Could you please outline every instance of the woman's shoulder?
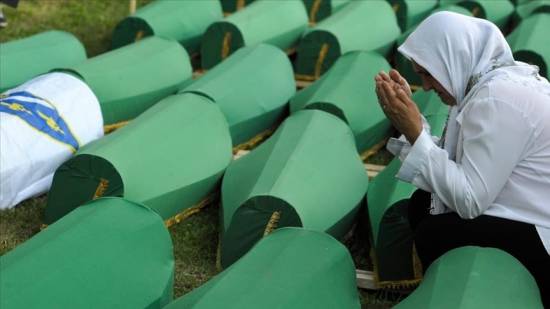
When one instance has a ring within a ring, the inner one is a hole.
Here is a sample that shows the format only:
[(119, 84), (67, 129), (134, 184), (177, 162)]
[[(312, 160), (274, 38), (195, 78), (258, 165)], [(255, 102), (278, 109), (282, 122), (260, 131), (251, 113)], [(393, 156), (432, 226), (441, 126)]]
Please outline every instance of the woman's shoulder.
[(545, 80), (540, 82), (533, 78), (533, 80), (517, 78), (511, 78), (502, 75), (486, 81), (483, 84), (476, 88), (465, 105), (464, 110), (465, 114), (477, 113), (481, 110), (487, 110), (480, 105), (490, 104), (492, 113), (498, 114), (501, 118), (507, 115), (512, 119), (516, 119), (518, 116), (531, 126), (540, 128), (547, 127), (550, 129), (550, 123), (546, 120), (550, 118), (550, 84)]
[(470, 101), (495, 101), (512, 104), (515, 106), (528, 105), (535, 105), (550, 108), (550, 84), (545, 78), (538, 76), (514, 76), (510, 74), (499, 74), (487, 80), (475, 90), (470, 97)]

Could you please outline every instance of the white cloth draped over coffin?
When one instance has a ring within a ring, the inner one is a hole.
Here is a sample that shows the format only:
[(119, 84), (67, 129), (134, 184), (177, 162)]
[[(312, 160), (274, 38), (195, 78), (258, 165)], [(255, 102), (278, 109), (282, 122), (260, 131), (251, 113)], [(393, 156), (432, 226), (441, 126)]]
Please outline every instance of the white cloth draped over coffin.
[(11, 208), (27, 198), (43, 193), (49, 189), (55, 169), (72, 156), (74, 152), (87, 143), (103, 136), (103, 120), (98, 100), (94, 94), (84, 82), (69, 74), (56, 72), (39, 76), (2, 94), (0, 100), (0, 209)]

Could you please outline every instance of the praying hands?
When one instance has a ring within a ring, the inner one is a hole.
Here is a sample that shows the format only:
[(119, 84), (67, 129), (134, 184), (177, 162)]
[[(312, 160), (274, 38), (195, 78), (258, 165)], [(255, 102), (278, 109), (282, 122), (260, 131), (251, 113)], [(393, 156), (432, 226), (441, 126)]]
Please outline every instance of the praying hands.
[(397, 70), (392, 69), (388, 74), (382, 71), (375, 76), (376, 88), (376, 92), (378, 97), (378, 101), (382, 109), (386, 116), (397, 130), (405, 136), (412, 146), (422, 131), (422, 124), (421, 115), (416, 103), (411, 100), (411, 90), (406, 80), (401, 76)]

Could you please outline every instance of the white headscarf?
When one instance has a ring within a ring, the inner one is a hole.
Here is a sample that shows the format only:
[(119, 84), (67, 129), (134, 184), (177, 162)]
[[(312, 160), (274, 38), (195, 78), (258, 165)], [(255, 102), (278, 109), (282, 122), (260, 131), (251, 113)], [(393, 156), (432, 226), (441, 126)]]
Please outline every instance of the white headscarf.
[(413, 60), (428, 71), (456, 100), (459, 106), (463, 102), (469, 83), (475, 83), (475, 79), (498, 67), (506, 65), (515, 65), (511, 50), (500, 30), (493, 24), (485, 20), (450, 12), (438, 12), (426, 18), (398, 49), (405, 57)]
[[(413, 60), (429, 72), (455, 99), (458, 104), (451, 108), (446, 128), (444, 148), (449, 154), (450, 159), (455, 160), (458, 137), (458, 127), (456, 118), (476, 90), (486, 82), (499, 74), (515, 75), (522, 78), (538, 76), (538, 68), (519, 62), (515, 62), (510, 48), (503, 35), (495, 25), (485, 20), (450, 12), (439, 12), (427, 17), (397, 50), (410, 60)], [(445, 207), (438, 198), (433, 196), (432, 213), (443, 213)]]

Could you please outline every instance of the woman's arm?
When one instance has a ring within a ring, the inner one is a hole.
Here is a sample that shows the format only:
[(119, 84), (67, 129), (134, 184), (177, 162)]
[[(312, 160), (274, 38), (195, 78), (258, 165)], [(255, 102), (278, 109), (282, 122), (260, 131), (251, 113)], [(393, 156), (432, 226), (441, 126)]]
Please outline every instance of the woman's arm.
[(529, 125), (522, 112), (513, 105), (509, 103), (491, 100), (487, 88), (478, 95), (479, 99), (473, 99), (456, 120), (461, 124), (463, 154), (461, 160), (457, 163), (449, 159), (447, 151), (437, 147), (426, 133), (421, 133), (414, 144), (398, 175), (400, 179), (410, 182), (423, 189), (435, 193), (443, 202), (446, 206), (454, 210), (463, 218), (473, 218), (483, 214), (503, 188), (516, 165), (522, 160), (526, 146), (533, 140), (533, 128)]

